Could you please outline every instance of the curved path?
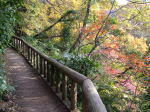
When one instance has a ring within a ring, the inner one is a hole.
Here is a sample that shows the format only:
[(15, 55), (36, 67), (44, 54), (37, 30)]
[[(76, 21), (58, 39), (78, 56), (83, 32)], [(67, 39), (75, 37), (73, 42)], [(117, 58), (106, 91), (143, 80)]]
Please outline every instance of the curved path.
[(22, 107), (22, 112), (69, 112), (67, 109), (61, 102), (58, 98), (52, 91), (44, 82), (40, 77), (36, 71), (28, 64), (24, 58), (11, 48), (7, 48), (9, 49), (6, 49), (5, 60), (6, 60), (7, 74), (8, 78), (9, 78), (15, 87), (16, 91), (15, 90), (15, 94), (17, 97), (17, 104)]

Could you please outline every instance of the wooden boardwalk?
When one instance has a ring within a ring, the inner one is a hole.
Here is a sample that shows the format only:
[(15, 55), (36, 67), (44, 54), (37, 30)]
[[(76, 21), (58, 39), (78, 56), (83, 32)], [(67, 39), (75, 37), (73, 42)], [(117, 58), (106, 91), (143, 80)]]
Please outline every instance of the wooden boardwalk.
[(6, 51), (5, 57), (7, 70), (7, 75), (15, 87), (16, 91), (15, 90), (15, 94), (17, 97), (17, 102), (22, 108), (22, 112), (69, 112), (68, 110), (61, 102), (58, 98), (53, 92), (44, 82), (40, 77), (36, 71), (28, 64), (24, 58), (11, 48), (8, 48)]

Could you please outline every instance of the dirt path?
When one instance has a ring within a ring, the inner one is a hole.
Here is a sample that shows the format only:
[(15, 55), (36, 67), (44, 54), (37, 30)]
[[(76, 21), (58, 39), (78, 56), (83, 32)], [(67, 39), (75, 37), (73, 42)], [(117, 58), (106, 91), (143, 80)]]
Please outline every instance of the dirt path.
[(9, 47), (6, 51), (5, 57), (7, 69), (7, 73), (8, 77), (11, 81), (15, 87), (16, 91), (15, 90), (15, 94), (17, 97), (17, 104), (22, 107), (22, 111), (25, 112), (68, 112), (68, 110), (66, 108), (60, 101), (57, 97), (48, 87), (39, 76), (37, 72), (32, 69), (31, 67), (25, 60), (22, 56), (16, 53), (17, 52), (10, 48)]

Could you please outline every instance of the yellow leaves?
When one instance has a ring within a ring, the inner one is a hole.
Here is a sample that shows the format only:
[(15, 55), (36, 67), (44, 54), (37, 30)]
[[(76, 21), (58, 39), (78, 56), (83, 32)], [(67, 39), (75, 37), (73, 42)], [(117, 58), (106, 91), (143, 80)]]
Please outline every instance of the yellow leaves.
[[(81, 8), (82, 0), (71, 0), (72, 3), (71, 3), (74, 9), (77, 10), (80, 8)], [(65, 0), (67, 1), (69, 0)]]
[(53, 39), (54, 44), (55, 43), (59, 43), (61, 40), (61, 38), (59, 37), (57, 37)]
[(146, 39), (144, 38), (138, 38), (134, 37), (131, 35), (126, 35), (122, 37), (122, 40), (128, 43), (125, 44), (127, 48), (131, 49), (135, 49), (135, 50), (143, 53), (147, 51), (148, 49), (148, 47), (146, 43)]
[(48, 23), (49, 17), (47, 15), (48, 9), (49, 11), (48, 7), (49, 8), (48, 4), (45, 4), (41, 2), (38, 0), (30, 0), (32, 1), (27, 1), (25, 5), (26, 9), (27, 7), (27, 12), (25, 13), (20, 14), (23, 16), (24, 25), (23, 27), (23, 31), (29, 35), (34, 35), (38, 32), (42, 30), (44, 28), (50, 25), (49, 21)]
[[(23, 19), (21, 23), (19, 24), (22, 24), (23, 28), (22, 30), (29, 35), (34, 35), (38, 33), (36, 32), (40, 32), (44, 29), (51, 25), (59, 19), (66, 11), (71, 10), (78, 10), (78, 11), (82, 10), (83, 6), (82, 7), (83, 1), (81, 0), (70, 0), (72, 1), (64, 0), (46, 0), (42, 2), (41, 0), (30, 0), (26, 1), (24, 6), (27, 8), (27, 12), (21, 13), (21, 14), (23, 17)], [(53, 31), (57, 32), (60, 32), (62, 28), (62, 24), (58, 24), (51, 30), (54, 30), (48, 33), (53, 33)]]

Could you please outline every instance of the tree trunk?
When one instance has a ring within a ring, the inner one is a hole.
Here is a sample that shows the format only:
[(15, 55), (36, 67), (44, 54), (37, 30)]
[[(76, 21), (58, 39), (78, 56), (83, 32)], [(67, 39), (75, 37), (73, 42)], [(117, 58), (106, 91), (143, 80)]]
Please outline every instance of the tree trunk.
[[(82, 29), (84, 29), (86, 27), (88, 19), (90, 13), (91, 1), (92, 0), (88, 0), (86, 13), (83, 23)], [(71, 47), (69, 51), (70, 54), (73, 50), (75, 50), (78, 45), (80, 44), (83, 33), (82, 31), (81, 31), (78, 37)]]

